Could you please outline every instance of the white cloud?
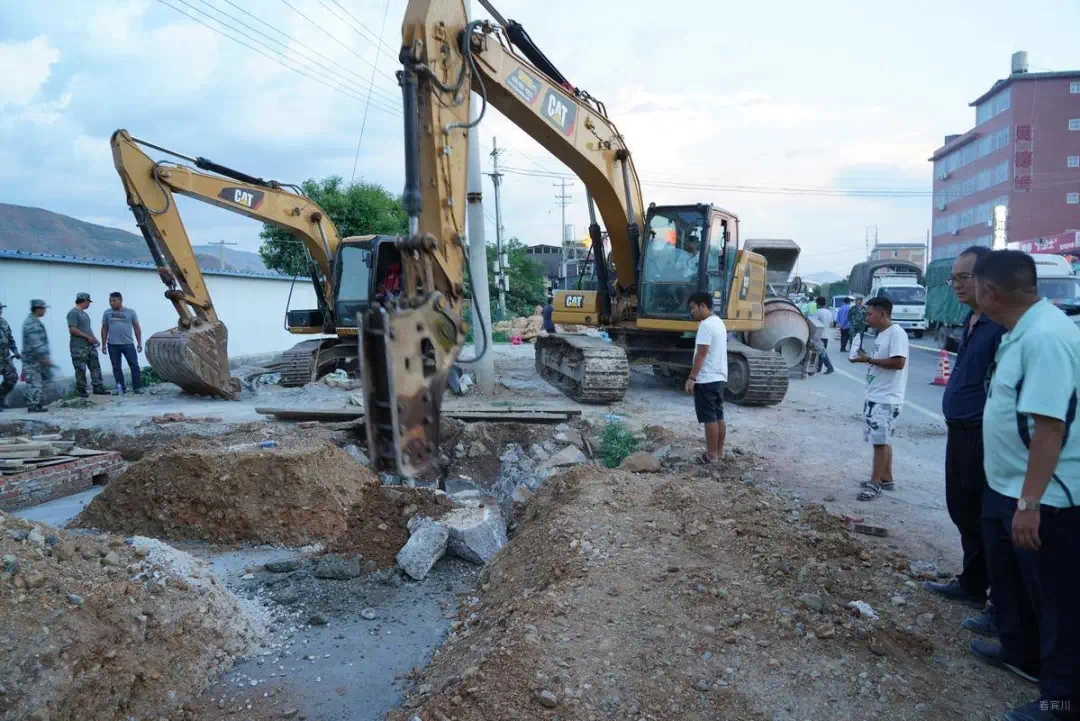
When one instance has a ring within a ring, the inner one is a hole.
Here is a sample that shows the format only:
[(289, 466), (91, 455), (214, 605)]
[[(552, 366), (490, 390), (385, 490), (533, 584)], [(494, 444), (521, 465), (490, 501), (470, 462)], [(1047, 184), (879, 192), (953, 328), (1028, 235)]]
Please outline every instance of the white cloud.
[(3, 81), (0, 85), (0, 108), (7, 106), (23, 106), (31, 102), (48, 79), (51, 71), (51, 66), (59, 61), (61, 56), (60, 51), (50, 45), (47, 37), (43, 34), (26, 42), (0, 43), (0, 77)]

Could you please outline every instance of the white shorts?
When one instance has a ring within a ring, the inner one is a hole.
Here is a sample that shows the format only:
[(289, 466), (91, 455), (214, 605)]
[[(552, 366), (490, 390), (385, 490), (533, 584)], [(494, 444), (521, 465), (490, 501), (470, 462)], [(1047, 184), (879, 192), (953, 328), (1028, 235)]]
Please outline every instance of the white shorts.
[(889, 439), (894, 435), (896, 421), (902, 406), (897, 404), (887, 404), (870, 401), (866, 401), (864, 405), (864, 439), (874, 445), (889, 445)]

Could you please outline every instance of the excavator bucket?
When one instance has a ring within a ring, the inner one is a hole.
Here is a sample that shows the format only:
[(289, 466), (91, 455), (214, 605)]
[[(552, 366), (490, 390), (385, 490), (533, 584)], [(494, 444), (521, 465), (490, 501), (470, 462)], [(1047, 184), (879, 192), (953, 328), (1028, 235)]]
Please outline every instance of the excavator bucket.
[(179, 385), (186, 393), (215, 396), (230, 400), (238, 396), (240, 391), (240, 380), (230, 377), (227, 350), (227, 328), (221, 321), (202, 324), (190, 329), (174, 328), (154, 334), (146, 343), (146, 355), (156, 375), (164, 380)]

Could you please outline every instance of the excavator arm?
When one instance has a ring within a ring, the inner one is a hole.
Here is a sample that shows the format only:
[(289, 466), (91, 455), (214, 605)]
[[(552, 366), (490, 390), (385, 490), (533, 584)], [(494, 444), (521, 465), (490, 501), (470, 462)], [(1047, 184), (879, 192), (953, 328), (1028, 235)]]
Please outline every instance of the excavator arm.
[[(177, 327), (155, 334), (146, 343), (147, 356), (158, 375), (191, 393), (232, 398), (240, 391), (237, 383), (229, 375), (227, 348), (227, 329), (217, 314), (175, 201), (176, 193), (282, 228), (304, 243), (315, 267), (314, 277), (321, 303), (332, 321), (333, 305), (324, 301), (332, 297), (332, 260), (340, 240), (335, 226), (321, 209), (306, 197), (277, 183), (248, 176), (202, 158), (188, 158), (133, 138), (126, 130), (116, 130), (111, 139), (114, 164), (122, 180), (129, 204), (166, 288), (165, 295), (173, 305), (179, 317)], [(211, 175), (181, 164), (153, 161), (139, 145), (161, 150), (219, 174)]]
[(441, 402), (449, 372), (464, 341), (467, 326), (463, 319), (465, 252), (466, 177), (468, 128), (477, 123), (470, 114), (471, 89), (483, 99), (482, 115), (489, 106), (498, 110), (579, 175), (589, 190), (594, 242), (601, 236), (591, 205), (594, 201), (610, 234), (617, 276), (615, 297), (605, 310), (613, 317), (631, 318), (636, 307), (636, 271), (644, 213), (638, 177), (621, 135), (603, 111), (603, 106), (543, 72), (516, 51), (505, 28), (482, 21), (468, 21), (464, 0), (409, 0), (402, 28), (401, 71), (397, 72), (403, 95), (406, 171), (404, 201), (409, 217), (409, 236), (398, 240), (405, 273), (404, 296), (394, 305), (366, 313), (360, 334), (363, 364), (369, 449), (377, 465), (411, 476), (432, 464), (437, 455)]

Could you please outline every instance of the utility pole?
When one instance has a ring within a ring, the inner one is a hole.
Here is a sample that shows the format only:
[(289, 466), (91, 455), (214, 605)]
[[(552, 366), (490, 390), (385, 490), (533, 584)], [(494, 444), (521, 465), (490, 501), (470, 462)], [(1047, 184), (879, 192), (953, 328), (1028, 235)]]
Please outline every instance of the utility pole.
[(871, 253), (873, 248), (876, 247), (878, 240), (878, 225), (871, 225), (866, 227), (866, 252), (867, 260), (870, 260)]
[(560, 190), (559, 194), (555, 196), (557, 205), (561, 208), (560, 238), (561, 260), (561, 276), (563, 284), (563, 290), (567, 290), (567, 246), (568, 242), (566, 238), (566, 209), (570, 202), (571, 196), (567, 194), (568, 182), (563, 178), (557, 186)]
[(493, 137), (493, 149), (491, 155), (494, 170), (489, 174), (493, 180), (495, 196), (495, 209), (496, 221), (495, 225), (497, 257), (496, 258), (498, 298), (497, 314), (499, 321), (506, 318), (506, 293), (508, 289), (508, 260), (504, 254), (502, 239), (503, 226), (501, 220), (501, 180), (503, 176), (499, 171), (498, 166), (499, 157), (502, 151), (497, 147), (497, 139)]
[(219, 262), (219, 269), (225, 270), (224, 251), (225, 246), (237, 245), (239, 243), (233, 242), (227, 242), (221, 239), (220, 241), (208, 243), (208, 245), (214, 245), (218, 246)]
[[(483, 349), (490, 350), (492, 342), (484, 211), (482, 201), (482, 177), (479, 150), (479, 138), (476, 126), (468, 129), (467, 174), (467, 228), (471, 292), (472, 296), (471, 319), (474, 336), (474, 354)], [(484, 356), (471, 367), (475, 370), (477, 384), (481, 393), (490, 396), (494, 391), (493, 352), (485, 352)], [(474, 92), (471, 105), (471, 118), (474, 122), (478, 114), (479, 99)]]

